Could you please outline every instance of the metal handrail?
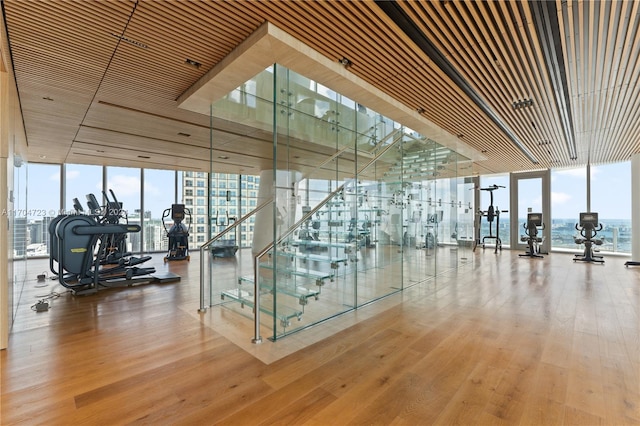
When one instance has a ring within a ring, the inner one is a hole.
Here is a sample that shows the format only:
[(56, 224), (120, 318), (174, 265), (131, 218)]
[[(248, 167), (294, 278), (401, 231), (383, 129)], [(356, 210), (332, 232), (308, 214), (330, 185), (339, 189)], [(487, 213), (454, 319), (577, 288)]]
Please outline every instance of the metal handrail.
[[(342, 184), (332, 192), (323, 200), (306, 214), (275, 241), (270, 243), (254, 256), (254, 337), (252, 340), (253, 343), (259, 343), (263, 341), (260, 335), (260, 309), (259, 286), (258, 276), (259, 272), (259, 262), (260, 258), (294, 232), (300, 225), (313, 216), (313, 214), (323, 207), (338, 193), (343, 190), (346, 184)], [(402, 140), (403, 133), (400, 133), (400, 137), (394, 140), (388, 145), (356, 173), (356, 176), (363, 172), (374, 163), (400, 140)]]
[(205, 251), (215, 242), (232, 230), (234, 230), (253, 215), (265, 207), (273, 203), (273, 197), (257, 206), (256, 208), (238, 220), (234, 222), (234, 224), (226, 228), (221, 232), (204, 243), (200, 248), (200, 307), (198, 312), (202, 312), (206, 311), (204, 299), (204, 286), (205, 288), (204, 279), (204, 263), (207, 258), (205, 255)]
[(308, 212), (303, 215), (302, 218), (295, 223), (280, 237), (275, 242), (271, 242), (257, 254), (253, 257), (261, 257), (265, 254), (272, 248), (276, 245), (280, 243), (286, 238), (290, 235), (302, 224), (306, 221), (310, 219), (314, 214), (328, 203), (332, 197), (338, 193), (343, 190), (346, 184), (342, 184), (332, 192), (328, 194), (326, 198), (315, 207)]

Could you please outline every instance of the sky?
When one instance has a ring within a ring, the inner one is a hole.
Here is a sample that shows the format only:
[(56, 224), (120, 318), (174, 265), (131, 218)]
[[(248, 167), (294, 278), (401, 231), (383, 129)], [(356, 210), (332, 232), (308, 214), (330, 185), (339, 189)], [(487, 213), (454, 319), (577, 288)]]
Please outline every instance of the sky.
[[(599, 213), (600, 221), (604, 218), (631, 220), (631, 169), (630, 162), (619, 163), (596, 166), (591, 166), (591, 211)], [(552, 215), (554, 219), (578, 219), (580, 211), (586, 211), (586, 167), (575, 169), (551, 170), (551, 197)], [(533, 212), (542, 212), (541, 180), (528, 182), (524, 181), (519, 189), (519, 203), (520, 217), (524, 217), (529, 206)], [(502, 175), (481, 177), (481, 187), (487, 187), (494, 184), (501, 185), (506, 187), (494, 191), (494, 205), (503, 210), (509, 210), (509, 174)], [(481, 191), (481, 209), (486, 210), (490, 200), (488, 191)]]
[[(16, 205), (16, 209), (27, 210), (29, 219), (36, 219), (42, 216), (56, 216), (59, 211), (60, 172), (58, 166), (35, 164), (28, 164), (28, 180), (25, 167), (20, 168), (17, 180), (16, 197), (26, 188), (27, 192), (26, 204), (23, 197)], [(72, 211), (72, 199), (77, 197), (83, 207), (87, 211), (86, 194), (93, 193), (101, 204), (102, 202), (101, 192), (102, 188), (101, 166), (75, 165), (67, 165), (66, 176), (67, 184), (65, 204), (64, 209)], [(170, 208), (175, 196), (174, 187), (174, 171), (145, 170), (144, 209), (152, 212), (152, 218), (160, 218), (164, 210)], [(107, 188), (113, 190), (119, 202), (123, 202), (123, 208), (131, 212), (140, 208), (139, 196), (140, 180), (140, 169), (114, 167), (107, 169)]]

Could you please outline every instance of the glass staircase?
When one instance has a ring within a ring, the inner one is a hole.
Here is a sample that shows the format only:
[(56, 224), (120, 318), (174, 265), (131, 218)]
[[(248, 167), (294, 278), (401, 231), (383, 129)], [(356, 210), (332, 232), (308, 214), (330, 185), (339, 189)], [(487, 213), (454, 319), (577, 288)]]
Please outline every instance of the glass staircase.
[[(456, 187), (457, 166), (468, 159), (403, 126), (304, 78), (275, 66), (212, 106), (212, 117), (247, 123), (273, 135), (273, 161), (271, 173), (259, 181), (273, 193), (254, 210), (201, 246), (200, 313), (214, 306), (254, 320), (254, 342), (261, 342), (263, 333), (275, 340), (358, 308), (434, 276), (438, 270), (435, 253), (439, 224), (445, 207), (452, 223), (458, 223), (474, 211), (456, 213), (458, 194), (470, 192)], [(258, 225), (258, 216), (271, 217), (260, 230), (255, 229), (252, 251), (240, 249), (234, 258), (214, 258), (207, 249), (254, 216)], [(436, 181), (438, 177), (452, 178), (451, 201), (443, 203), (437, 197)], [(463, 256), (452, 252), (446, 265), (454, 264)], [(268, 244), (256, 243), (255, 234), (266, 234)], [(280, 181), (280, 171), (288, 175)]]

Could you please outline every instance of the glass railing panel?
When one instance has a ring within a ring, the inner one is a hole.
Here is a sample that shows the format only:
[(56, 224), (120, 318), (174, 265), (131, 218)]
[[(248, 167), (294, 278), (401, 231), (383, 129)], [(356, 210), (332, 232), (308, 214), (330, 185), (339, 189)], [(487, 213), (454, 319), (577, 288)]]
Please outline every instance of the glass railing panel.
[(240, 313), (244, 315), (253, 317), (251, 311), (246, 311), (247, 306), (235, 303), (236, 299), (233, 295), (242, 295), (253, 294), (253, 288), (245, 282), (247, 278), (253, 279), (253, 257), (250, 248), (239, 249), (233, 252), (220, 250), (220, 246), (213, 246), (205, 251), (204, 281), (209, 284), (204, 294), (205, 307), (220, 306)]
[[(358, 238), (349, 234), (351, 211), (350, 201), (346, 190), (339, 190), (311, 210), (297, 211), (297, 224), (288, 230), (272, 249), (259, 258), (259, 272), (261, 287), (261, 308), (264, 313), (267, 306), (271, 307), (271, 317), (273, 332), (270, 337), (274, 339), (325, 320), (355, 307), (355, 272), (360, 248)], [(261, 319), (262, 324), (269, 320)]]

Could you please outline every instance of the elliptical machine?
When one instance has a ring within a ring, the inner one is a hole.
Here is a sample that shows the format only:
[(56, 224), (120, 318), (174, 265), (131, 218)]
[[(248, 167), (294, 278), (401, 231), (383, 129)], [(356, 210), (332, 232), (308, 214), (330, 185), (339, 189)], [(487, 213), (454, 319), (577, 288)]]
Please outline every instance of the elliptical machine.
[[(162, 216), (163, 225), (167, 234), (169, 246), (167, 255), (164, 258), (164, 262), (171, 261), (185, 260), (190, 261), (188, 241), (192, 220), (191, 211), (182, 204), (172, 204), (171, 209), (165, 209)], [(168, 230), (165, 220), (170, 214), (173, 224)], [(188, 224), (183, 223), (188, 216)]]
[[(482, 244), (482, 248), (485, 250), (486, 240), (491, 239), (496, 239), (494, 254), (498, 252), (498, 249), (502, 251), (502, 242), (499, 236), (499, 221), (500, 213), (507, 213), (509, 210), (501, 210), (493, 205), (494, 201), (493, 192), (494, 191), (500, 188), (505, 188), (505, 186), (500, 186), (495, 184), (485, 188), (480, 188), (480, 190), (489, 191), (490, 195), (490, 204), (487, 211), (478, 210), (477, 216), (478, 216), (477, 228), (478, 230), (476, 242), (473, 249), (474, 252), (478, 244)], [(487, 221), (489, 224), (489, 235), (483, 237), (481, 241), (479, 238), (480, 228), (482, 217), (487, 217)], [(496, 233), (494, 236), (492, 225), (495, 219), (496, 225)]]
[(49, 266), (52, 273), (57, 276), (61, 285), (70, 290), (75, 295), (93, 294), (101, 288), (129, 286), (137, 284), (151, 282), (159, 278), (153, 275), (156, 271), (154, 267), (142, 267), (134, 266), (150, 260), (150, 256), (135, 258), (125, 251), (127, 234), (140, 232), (141, 228), (138, 224), (120, 223), (123, 205), (117, 201), (114, 194), (110, 191), (114, 201), (109, 201), (106, 193), (107, 205), (101, 207), (93, 194), (87, 194), (88, 206), (92, 214), (86, 215), (78, 199), (74, 199), (74, 208), (77, 214), (59, 215), (51, 220), (48, 228), (51, 244)]
[(581, 212), (579, 216), (581, 222), (575, 225), (575, 229), (580, 232), (580, 237), (574, 237), (575, 244), (584, 244), (585, 246), (584, 252), (582, 255), (578, 254), (574, 255), (573, 261), (578, 261), (604, 263), (603, 256), (598, 255), (594, 255), (593, 246), (603, 245), (603, 240), (596, 238), (598, 232), (604, 228), (598, 220), (598, 213), (585, 212)]
[(522, 242), (527, 242), (528, 248), (526, 252), (518, 255), (521, 257), (525, 257), (542, 258), (544, 257), (540, 254), (540, 245), (543, 241), (543, 237), (538, 236), (539, 231), (546, 229), (542, 220), (542, 213), (528, 213), (527, 222), (522, 226), (525, 230), (525, 236), (520, 237)]

